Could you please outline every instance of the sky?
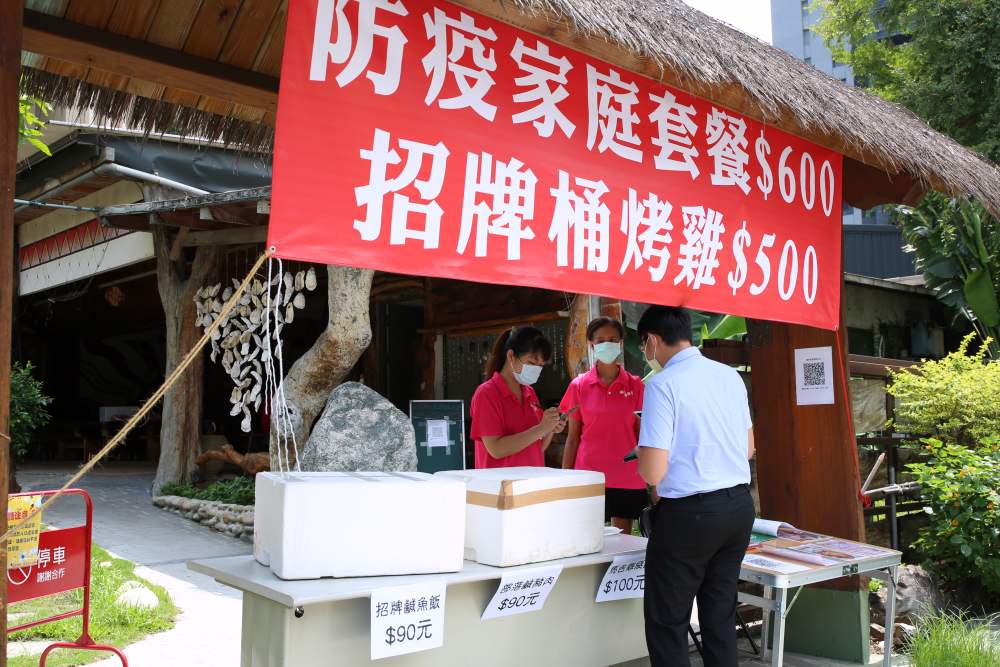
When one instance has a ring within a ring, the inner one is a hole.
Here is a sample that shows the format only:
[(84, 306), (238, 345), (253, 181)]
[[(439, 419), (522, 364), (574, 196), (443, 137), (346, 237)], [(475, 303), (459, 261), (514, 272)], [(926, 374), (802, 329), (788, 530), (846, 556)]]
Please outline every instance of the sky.
[(770, 0), (683, 0), (689, 5), (713, 17), (721, 20), (767, 43), (771, 43), (771, 25)]

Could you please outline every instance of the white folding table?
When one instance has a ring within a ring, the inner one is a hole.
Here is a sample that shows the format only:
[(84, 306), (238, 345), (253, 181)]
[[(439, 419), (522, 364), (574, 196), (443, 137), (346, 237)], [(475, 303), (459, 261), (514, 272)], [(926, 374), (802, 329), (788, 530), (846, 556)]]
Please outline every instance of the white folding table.
[[(783, 663), (786, 619), (803, 586), (836, 579), (844, 576), (863, 575), (878, 579), (887, 584), (885, 643), (883, 666), (890, 667), (895, 616), (895, 594), (898, 567), (901, 562), (901, 552), (885, 550), (885, 554), (789, 574), (782, 574), (744, 565), (740, 574), (741, 580), (757, 583), (764, 586), (764, 597), (743, 593), (739, 594), (739, 602), (762, 608), (763, 612), (763, 626), (761, 640), (765, 658), (770, 655), (772, 667), (780, 667)], [(773, 624), (773, 648), (769, 647), (770, 628)], [(794, 592), (789, 600), (789, 594)]]

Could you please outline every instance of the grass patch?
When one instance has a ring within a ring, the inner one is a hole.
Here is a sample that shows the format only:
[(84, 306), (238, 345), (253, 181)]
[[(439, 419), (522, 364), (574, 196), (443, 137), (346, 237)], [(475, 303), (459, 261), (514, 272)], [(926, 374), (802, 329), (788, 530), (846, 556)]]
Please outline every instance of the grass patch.
[(237, 477), (232, 479), (215, 482), (201, 489), (190, 483), (165, 483), (160, 490), (160, 495), (173, 495), (201, 500), (216, 501), (230, 504), (253, 505), (255, 501), (255, 479), (251, 477)]
[(990, 626), (990, 621), (975, 621), (964, 614), (942, 612), (923, 619), (909, 645), (908, 653), (914, 667), (983, 667), (987, 665), (1000, 665), (1000, 639)]
[[(95, 642), (122, 648), (150, 634), (161, 632), (173, 627), (177, 610), (165, 590), (134, 574), (135, 564), (126, 560), (115, 558), (95, 544), (92, 549), (90, 633)], [(8, 612), (8, 624), (13, 625), (81, 608), (83, 595), (83, 589), (11, 605)], [(10, 634), (9, 641), (33, 640), (56, 641), (74, 641), (80, 636), (83, 619), (76, 617)], [(149, 610), (122, 607), (115, 605), (118, 589), (124, 582), (138, 580), (155, 593), (160, 603), (157, 608)], [(109, 653), (86, 651), (56, 650), (46, 663), (52, 667), (69, 667), (111, 657)], [(9, 658), (9, 667), (37, 667), (39, 658), (35, 655)], [(101, 567), (100, 563), (112, 563), (107, 567)]]

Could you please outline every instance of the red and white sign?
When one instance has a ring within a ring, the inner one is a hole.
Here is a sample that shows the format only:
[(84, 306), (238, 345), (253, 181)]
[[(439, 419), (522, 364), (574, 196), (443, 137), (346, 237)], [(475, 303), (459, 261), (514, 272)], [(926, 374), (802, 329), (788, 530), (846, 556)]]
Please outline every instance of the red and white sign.
[(269, 243), (280, 257), (414, 274), (587, 293), (832, 328), (838, 327), (841, 259), (841, 155), (711, 103), (442, 0), (301, 0), (290, 4), (280, 90)]
[(86, 560), (88, 556), (86, 546), (88, 526), (78, 526), (71, 528), (42, 531), (39, 536), (39, 557), (37, 565), (7, 570), (8, 602), (13, 603), (37, 598), (85, 587), (86, 581)]

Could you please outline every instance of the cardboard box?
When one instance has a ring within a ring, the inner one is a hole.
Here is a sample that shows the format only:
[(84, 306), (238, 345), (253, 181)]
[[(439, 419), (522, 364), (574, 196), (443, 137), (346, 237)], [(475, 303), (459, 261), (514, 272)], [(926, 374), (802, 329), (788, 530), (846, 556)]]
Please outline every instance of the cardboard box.
[(491, 469), (438, 472), (435, 476), (464, 481), (467, 486), (466, 499), (465, 558), (489, 565), (505, 567), (597, 552), (603, 548), (604, 505), (604, 473), (536, 467)]
[(415, 472), (399, 473), (363, 472), (279, 473), (267, 472), (256, 475), (256, 499), (254, 541), (254, 558), (281, 579), (399, 575), (460, 571), (463, 565), (466, 487), (458, 481)]

